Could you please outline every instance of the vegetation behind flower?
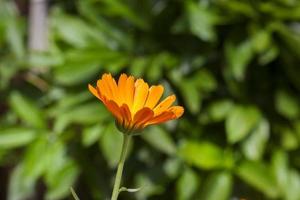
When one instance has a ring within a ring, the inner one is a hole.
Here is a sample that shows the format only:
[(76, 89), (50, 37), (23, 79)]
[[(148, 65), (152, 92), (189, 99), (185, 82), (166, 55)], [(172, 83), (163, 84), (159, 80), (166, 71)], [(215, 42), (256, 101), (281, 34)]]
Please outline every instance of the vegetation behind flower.
[(82, 199), (104, 199), (110, 196), (114, 174), (122, 144), (122, 136), (115, 127), (113, 119), (103, 106), (99, 105), (87, 90), (86, 85), (103, 73), (109, 72), (116, 76), (124, 72), (143, 78), (151, 84), (162, 84), (169, 93), (175, 93), (179, 104), (184, 106), (185, 113), (181, 120), (171, 122), (165, 125), (146, 128), (143, 134), (130, 144), (129, 158), (125, 170), (124, 184), (128, 187), (143, 187), (139, 192), (132, 194), (123, 193), (119, 199), (132, 199), (219, 200), (232, 198), (261, 199), (298, 199), (300, 195), (299, 152), (300, 130), (299, 81), (300, 71), (298, 65), (300, 58), (299, 13), (300, 1), (271, 0), (252, 3), (247, 1), (136, 1), (85, 1), (52, 1), (49, 13), (49, 33), (50, 39), (49, 52), (32, 54), (30, 61), (25, 50), (27, 25), (25, 17), (18, 14), (13, 1), (0, 1), (0, 164), (0, 199), (23, 199), (28, 196), (37, 199), (63, 199), (70, 196), (71, 185)]

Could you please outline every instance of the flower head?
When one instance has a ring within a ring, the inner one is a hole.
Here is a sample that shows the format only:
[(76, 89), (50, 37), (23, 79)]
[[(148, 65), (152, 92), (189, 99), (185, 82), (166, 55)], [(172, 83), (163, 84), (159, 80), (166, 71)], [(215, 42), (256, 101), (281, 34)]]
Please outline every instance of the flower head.
[(130, 133), (144, 128), (147, 126), (155, 124), (159, 124), (170, 120), (179, 118), (184, 113), (184, 108), (180, 106), (172, 106), (172, 105), (176, 99), (175, 95), (169, 96), (159, 103), (159, 101), (165, 88), (161, 85), (154, 85), (150, 87), (148, 85), (143, 79), (136, 79), (132, 76), (127, 76), (126, 74), (122, 74), (119, 78), (118, 82), (109, 74), (102, 74), (102, 78), (97, 81), (97, 86), (88, 85), (90, 92), (100, 100), (101, 100), (108, 110), (113, 114), (116, 119), (116, 123), (119, 129), (123, 132)]

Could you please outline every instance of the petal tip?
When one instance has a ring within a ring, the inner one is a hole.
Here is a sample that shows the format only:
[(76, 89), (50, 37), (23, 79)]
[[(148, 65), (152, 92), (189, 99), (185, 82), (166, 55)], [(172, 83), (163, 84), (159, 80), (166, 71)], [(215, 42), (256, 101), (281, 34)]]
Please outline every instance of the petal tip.
[(93, 93), (94, 89), (95, 90), (97, 89), (90, 84), (88, 84), (88, 87), (89, 91)]
[(90, 84), (88, 84), (88, 88), (95, 88)]
[(174, 114), (176, 119), (180, 117), (184, 114), (184, 108), (181, 106), (174, 106), (170, 108), (170, 111)]
[(97, 89), (97, 86), (96, 88), (94, 87), (90, 84), (88, 84), (88, 88), (91, 93), (96, 97), (99, 99), (101, 99)]

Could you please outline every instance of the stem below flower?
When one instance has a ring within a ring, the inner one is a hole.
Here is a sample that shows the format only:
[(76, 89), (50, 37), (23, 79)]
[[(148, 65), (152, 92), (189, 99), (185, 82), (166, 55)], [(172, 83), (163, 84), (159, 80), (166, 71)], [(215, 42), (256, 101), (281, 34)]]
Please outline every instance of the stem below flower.
[(128, 147), (129, 142), (131, 138), (131, 136), (125, 133), (124, 135), (123, 133), (123, 141), (122, 150), (120, 158), (118, 165), (117, 173), (116, 176), (113, 191), (112, 195), (111, 200), (117, 200), (119, 193), (120, 186), (122, 177), (123, 169), (126, 158), (126, 155)]

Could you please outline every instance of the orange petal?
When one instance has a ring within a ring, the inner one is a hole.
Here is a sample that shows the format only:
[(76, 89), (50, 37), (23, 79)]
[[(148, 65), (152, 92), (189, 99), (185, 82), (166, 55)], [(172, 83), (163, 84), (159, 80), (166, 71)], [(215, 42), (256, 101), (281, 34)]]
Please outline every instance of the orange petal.
[(120, 105), (119, 95), (118, 92), (118, 88), (116, 82), (113, 78), (111, 74), (105, 74), (102, 76), (102, 80), (106, 83), (109, 88), (109, 90), (110, 90), (114, 101), (119, 105)]
[(101, 100), (101, 99), (98, 93), (98, 90), (92, 86), (93, 85), (88, 84), (88, 88), (91, 93), (99, 99)]
[(119, 76), (118, 85), (118, 90), (120, 102), (120, 104), (122, 104), (126, 103), (126, 87), (127, 75), (125, 74), (121, 74), (120, 78)]
[(174, 113), (177, 119), (178, 118), (182, 116), (184, 112), (184, 108), (181, 106), (173, 106), (168, 109), (168, 110)]
[(133, 104), (132, 111), (134, 113), (144, 107), (144, 105), (148, 95), (148, 91), (149, 87), (147, 83), (145, 83), (142, 79), (138, 79), (135, 83), (135, 91)]
[(146, 103), (145, 102), (145, 107), (147, 107), (151, 108), (151, 109), (155, 107), (162, 95), (164, 90), (164, 87), (160, 85), (156, 86), (151, 86), (149, 90), (149, 92)]
[(122, 122), (123, 120), (123, 119), (120, 108), (119, 107), (113, 100), (107, 100), (109, 101), (105, 101), (105, 105), (110, 112), (117, 118), (117, 120)]
[(169, 96), (156, 106), (154, 109), (155, 116), (158, 115), (163, 112), (167, 110), (173, 103), (176, 99), (176, 96), (174, 95), (170, 95), (172, 96)]
[(129, 127), (132, 121), (132, 118), (131, 113), (127, 105), (125, 104), (123, 104), (120, 108), (122, 116), (124, 120), (126, 128), (127, 127)]
[(133, 76), (129, 76), (126, 81), (125, 91), (126, 91), (125, 97), (125, 101), (127, 105), (128, 105), (130, 110), (131, 110), (133, 104), (134, 94), (135, 89), (134, 84), (134, 78)]
[(134, 115), (134, 119), (133, 123), (136, 128), (143, 128), (140, 126), (142, 126), (152, 118), (154, 114), (152, 110), (149, 108), (145, 107), (140, 110)]
[(155, 124), (159, 124), (165, 122), (169, 120), (175, 119), (176, 117), (174, 113), (170, 111), (165, 111), (167, 112), (164, 112), (148, 121), (146, 124), (146, 126), (149, 125)]
[(108, 99), (113, 99), (113, 96), (111, 91), (107, 83), (102, 79), (101, 79), (97, 81), (97, 88), (98, 88), (101, 95), (106, 97)]

